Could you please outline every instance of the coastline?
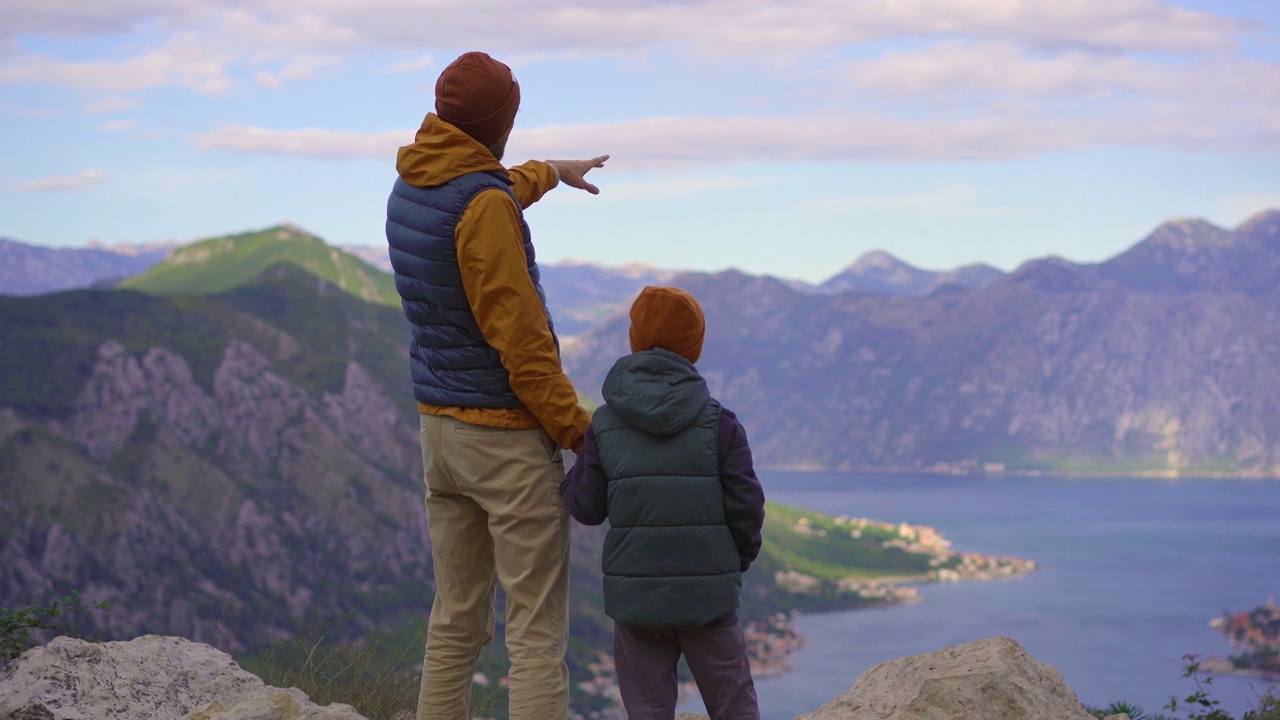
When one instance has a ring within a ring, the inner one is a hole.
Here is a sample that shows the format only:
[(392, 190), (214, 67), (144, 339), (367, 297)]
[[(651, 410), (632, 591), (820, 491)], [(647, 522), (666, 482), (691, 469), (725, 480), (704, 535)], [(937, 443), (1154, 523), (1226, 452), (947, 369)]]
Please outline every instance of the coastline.
[(913, 475), (943, 478), (949, 477), (1027, 478), (1098, 479), (1134, 480), (1143, 479), (1183, 480), (1247, 480), (1280, 481), (1280, 472), (1187, 470), (1162, 469), (1140, 470), (1088, 470), (1005, 468), (958, 463), (923, 467), (844, 467), (834, 468), (802, 463), (790, 464), (761, 464), (758, 469), (769, 471), (861, 475)]
[(1280, 683), (1280, 672), (1254, 668), (1238, 668), (1230, 659), (1219, 656), (1209, 656), (1200, 661), (1200, 669), (1210, 674), (1240, 676), (1257, 678)]

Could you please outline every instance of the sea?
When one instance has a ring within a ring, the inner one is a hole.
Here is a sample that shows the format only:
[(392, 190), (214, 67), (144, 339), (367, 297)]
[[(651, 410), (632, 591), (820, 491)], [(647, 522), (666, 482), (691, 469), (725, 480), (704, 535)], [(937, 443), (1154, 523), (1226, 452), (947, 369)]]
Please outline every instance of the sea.
[[(795, 672), (756, 681), (763, 720), (788, 720), (816, 709), (849, 688), (861, 673), (880, 662), (998, 635), (1010, 636), (1035, 658), (1056, 668), (1084, 704), (1100, 708), (1120, 700), (1140, 706), (1149, 715), (1165, 712), (1171, 695), (1181, 700), (1198, 689), (1193, 679), (1184, 677), (1188, 656), (1226, 656), (1236, 651), (1208, 623), (1223, 614), (1250, 610), (1280, 596), (1280, 480), (916, 476), (762, 471), (760, 477), (770, 500), (836, 515), (933, 526), (951, 541), (954, 550), (1034, 559), (1042, 569), (1021, 578), (918, 585), (924, 600), (915, 604), (800, 616), (796, 627), (808, 640), (794, 661)], [(1235, 718), (1255, 706), (1260, 693), (1277, 683), (1239, 675), (1200, 676), (1205, 691)], [(702, 710), (697, 699), (686, 709)]]

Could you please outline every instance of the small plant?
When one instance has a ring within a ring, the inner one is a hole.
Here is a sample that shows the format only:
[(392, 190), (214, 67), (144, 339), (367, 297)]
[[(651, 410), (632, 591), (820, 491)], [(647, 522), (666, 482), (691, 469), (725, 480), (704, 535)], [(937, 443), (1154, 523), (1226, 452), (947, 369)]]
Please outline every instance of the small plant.
[(1088, 714), (1100, 719), (1119, 714), (1126, 714), (1130, 720), (1175, 720), (1170, 717), (1162, 714), (1156, 715), (1149, 715), (1138, 705), (1126, 702), (1115, 702), (1105, 708), (1099, 709), (1090, 709)]
[[(1196, 686), (1196, 690), (1184, 698), (1182, 702), (1188, 712), (1187, 720), (1233, 720), (1229, 714), (1219, 708), (1220, 701), (1210, 696), (1206, 688), (1213, 682), (1212, 676), (1207, 675), (1202, 679), (1200, 675), (1200, 663), (1195, 654), (1187, 654), (1182, 657), (1188, 663), (1183, 677), (1192, 679)], [(1177, 698), (1171, 696), (1166, 708), (1171, 712), (1176, 712), (1179, 708), (1179, 702)]]
[(33, 631), (49, 630), (72, 635), (79, 635), (76, 629), (57, 622), (64, 614), (81, 611), (110, 609), (106, 602), (84, 602), (78, 591), (71, 591), (68, 595), (45, 606), (34, 605), (18, 608), (0, 608), (0, 666), (16, 658), (36, 643)]
[[(1195, 684), (1196, 690), (1182, 699), (1171, 696), (1165, 707), (1170, 713), (1186, 712), (1185, 720), (1236, 720), (1220, 707), (1220, 701), (1211, 696), (1208, 689), (1214, 679), (1208, 675), (1201, 676), (1201, 665), (1196, 655), (1189, 654), (1184, 656), (1187, 666), (1182, 677), (1191, 679)], [(1088, 715), (1099, 719), (1118, 714), (1126, 714), (1132, 720), (1179, 720), (1175, 715), (1147, 715), (1139, 706), (1125, 702), (1115, 702), (1105, 708), (1087, 708)], [(1239, 720), (1280, 720), (1280, 696), (1275, 695), (1276, 687), (1270, 687), (1259, 697), (1257, 707), (1244, 713)]]
[(364, 642), (345, 644), (328, 643), (324, 634), (334, 623), (330, 623), (273, 646), (262, 653), (239, 659), (241, 665), (275, 687), (297, 687), (319, 706), (338, 702), (348, 704), (369, 720), (399, 720), (412, 716), (416, 705), (419, 684), (417, 667), (422, 646), (422, 637), (376, 637)]

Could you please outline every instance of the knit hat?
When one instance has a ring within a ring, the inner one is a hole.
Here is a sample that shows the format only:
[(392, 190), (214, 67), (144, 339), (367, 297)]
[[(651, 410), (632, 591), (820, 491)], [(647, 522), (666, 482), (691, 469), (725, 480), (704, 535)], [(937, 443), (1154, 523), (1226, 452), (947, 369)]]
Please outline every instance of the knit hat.
[(697, 300), (687, 291), (674, 287), (645, 286), (631, 307), (630, 316), (631, 323), (629, 336), (632, 353), (659, 347), (674, 352), (695, 363), (700, 358), (705, 334), (705, 321), (703, 311)]
[(513, 126), (520, 99), (519, 86), (508, 66), (481, 52), (468, 52), (460, 56), (443, 70), (435, 86), (435, 110), (440, 118), (455, 126), (485, 146), (494, 144)]

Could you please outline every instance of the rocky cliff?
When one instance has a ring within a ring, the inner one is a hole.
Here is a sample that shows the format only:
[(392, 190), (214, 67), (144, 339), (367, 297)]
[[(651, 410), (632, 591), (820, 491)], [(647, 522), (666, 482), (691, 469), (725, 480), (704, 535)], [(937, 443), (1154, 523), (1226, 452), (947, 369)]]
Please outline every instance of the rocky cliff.
[[(198, 382), (185, 358), (160, 345), (135, 354), (113, 339), (105, 339), (69, 413), (53, 419), (6, 408), (0, 430), (6, 489), (0, 504), (7, 525), (0, 540), (0, 582), (7, 600), (53, 597), (71, 587), (112, 606), (91, 630), (116, 638), (158, 627), (235, 649), (261, 644), (264, 637), (289, 635), (309, 620), (330, 619), (352, 612), (364, 628), (421, 615), (432, 591), (428, 540), (415, 478), (419, 464), (416, 433), (368, 370), (353, 359), (347, 363), (340, 388), (313, 395), (278, 370), (299, 342), (281, 333), (274, 347), (261, 348), (243, 339), (229, 341), (207, 387)], [(367, 617), (375, 597), (378, 617)]]

